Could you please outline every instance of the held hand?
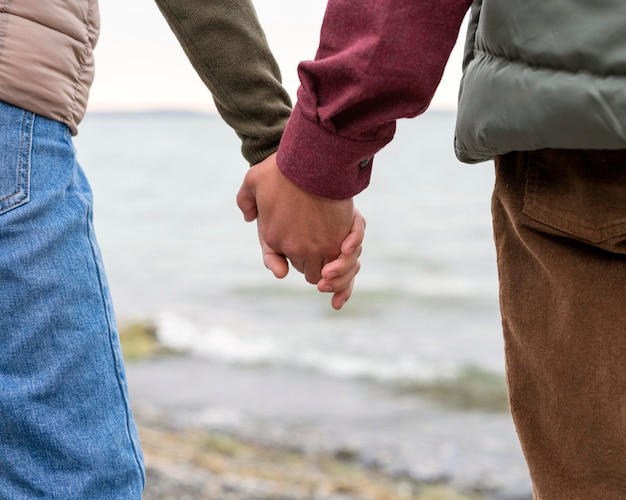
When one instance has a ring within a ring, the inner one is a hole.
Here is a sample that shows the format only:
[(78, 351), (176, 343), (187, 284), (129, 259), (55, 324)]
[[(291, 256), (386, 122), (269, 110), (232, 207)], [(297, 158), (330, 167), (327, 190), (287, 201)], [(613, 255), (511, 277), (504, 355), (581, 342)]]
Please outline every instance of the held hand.
[[(275, 153), (262, 162), (250, 168), (237, 196), (237, 203), (247, 222), (256, 219), (265, 265), (280, 279), (288, 273), (288, 259), (295, 268), (304, 274), (307, 281), (316, 285), (320, 280), (323, 266), (339, 259), (344, 240), (353, 241), (348, 247), (356, 249), (360, 244), (357, 237), (348, 238), (352, 230), (354, 219), (354, 208), (352, 199), (342, 200), (332, 200), (319, 197), (301, 189), (282, 175), (277, 166)], [(334, 283), (341, 289), (342, 282), (337, 279), (354, 269), (355, 263), (352, 258), (334, 264), (330, 269), (337, 273)]]
[(358, 210), (355, 209), (355, 215), (353, 225), (350, 233), (342, 244), (340, 256), (335, 260), (325, 265), (322, 270), (322, 279), (318, 282), (317, 287), (320, 292), (334, 293), (331, 301), (332, 307), (338, 310), (348, 301), (351, 295), (356, 275), (360, 269), (360, 265), (359, 258), (361, 254), (366, 224), (365, 220)]

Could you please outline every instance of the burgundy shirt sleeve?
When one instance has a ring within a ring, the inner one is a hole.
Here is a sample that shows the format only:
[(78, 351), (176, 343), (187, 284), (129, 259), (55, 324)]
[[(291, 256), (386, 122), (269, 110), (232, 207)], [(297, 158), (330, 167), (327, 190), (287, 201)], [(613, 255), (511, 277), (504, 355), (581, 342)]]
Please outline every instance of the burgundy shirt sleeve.
[(307, 191), (326, 198), (341, 199), (352, 197), (368, 186), (373, 156), (393, 139), (396, 119), (414, 117), (426, 110), (440, 81), (447, 61), (458, 36), (460, 26), (472, 0), (329, 0), (321, 32), (320, 44), (314, 61), (303, 61), (298, 68), (301, 84), (298, 90), (298, 100), (280, 143), (277, 160), (281, 173)]

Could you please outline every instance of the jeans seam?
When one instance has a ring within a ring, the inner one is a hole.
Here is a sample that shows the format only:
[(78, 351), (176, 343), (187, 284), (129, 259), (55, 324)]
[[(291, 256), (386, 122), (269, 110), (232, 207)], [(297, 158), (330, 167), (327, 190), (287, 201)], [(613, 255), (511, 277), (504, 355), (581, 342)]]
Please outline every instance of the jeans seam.
[(137, 469), (140, 475), (142, 484), (142, 489), (145, 488), (145, 476), (142, 463), (141, 454), (134, 439), (132, 437), (132, 415), (122, 382), (122, 376), (120, 372), (120, 360), (113, 346), (113, 341), (112, 337), (114, 329), (112, 323), (109, 309), (107, 305), (107, 299), (104, 293), (104, 286), (101, 271), (98, 262), (98, 257), (93, 238), (93, 229), (90, 221), (91, 207), (87, 202), (87, 212), (85, 216), (87, 224), (87, 236), (91, 251), (91, 255), (98, 283), (103, 310), (106, 320), (108, 335), (108, 342), (114, 364), (118, 391), (124, 405), (127, 437), (132, 447)]

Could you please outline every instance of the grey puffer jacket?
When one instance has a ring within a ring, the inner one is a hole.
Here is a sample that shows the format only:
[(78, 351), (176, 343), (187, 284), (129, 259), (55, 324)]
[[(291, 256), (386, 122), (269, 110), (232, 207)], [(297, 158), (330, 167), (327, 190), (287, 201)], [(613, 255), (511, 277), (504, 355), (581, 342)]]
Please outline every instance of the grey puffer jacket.
[(464, 61), (464, 72), (460, 90), (455, 143), (456, 154), (461, 161), (472, 163), (486, 160), (511, 151), (526, 151), (547, 148), (582, 149), (626, 149), (626, 0), (603, 0), (596, 2), (585, 0), (477, 0), (472, 8)]
[(5, 0), (0, 3), (0, 100), (67, 124), (74, 135), (86, 109), (89, 91), (94, 77), (94, 61), (93, 52), (99, 33), (99, 14), (97, 0)]

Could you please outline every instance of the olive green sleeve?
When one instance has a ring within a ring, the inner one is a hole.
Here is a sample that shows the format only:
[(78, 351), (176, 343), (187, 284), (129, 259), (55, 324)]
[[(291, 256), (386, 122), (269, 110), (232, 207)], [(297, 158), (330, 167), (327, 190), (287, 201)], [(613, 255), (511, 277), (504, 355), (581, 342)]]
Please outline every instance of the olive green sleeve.
[(219, 113), (242, 140), (242, 154), (250, 164), (258, 163), (276, 150), (291, 110), (290, 97), (281, 84), (280, 70), (270, 50), (263, 30), (259, 22), (251, 0), (155, 0), (158, 6), (197, 72), (212, 94)]

